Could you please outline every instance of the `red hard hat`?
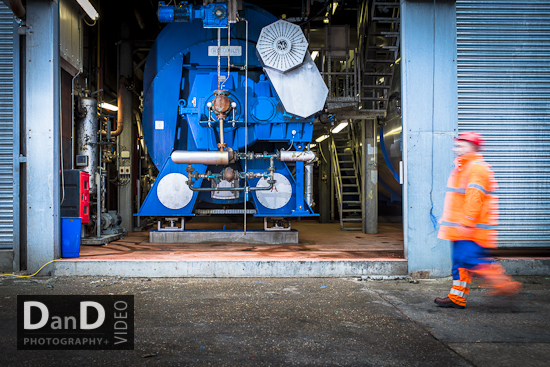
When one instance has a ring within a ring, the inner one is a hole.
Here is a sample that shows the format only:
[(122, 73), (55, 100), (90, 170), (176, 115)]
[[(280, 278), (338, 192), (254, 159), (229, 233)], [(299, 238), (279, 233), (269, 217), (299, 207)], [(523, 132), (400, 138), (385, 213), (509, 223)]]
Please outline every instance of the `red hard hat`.
[(459, 134), (457, 138), (454, 139), (457, 140), (461, 140), (469, 142), (474, 144), (481, 148), (482, 144), (483, 146), (484, 140), (483, 136), (477, 133), (469, 131), (467, 131)]

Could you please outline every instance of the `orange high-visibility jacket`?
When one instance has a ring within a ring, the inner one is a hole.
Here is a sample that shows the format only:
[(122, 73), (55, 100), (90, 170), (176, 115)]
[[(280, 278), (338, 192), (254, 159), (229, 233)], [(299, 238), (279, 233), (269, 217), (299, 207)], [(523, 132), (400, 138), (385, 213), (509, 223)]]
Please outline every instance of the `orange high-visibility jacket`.
[[(455, 161), (455, 168), (450, 175), (447, 186), (447, 192), (445, 197), (444, 210), (438, 238), (454, 241), (463, 240), (471, 240), (483, 247), (497, 248), (497, 236), (496, 227), (498, 219), (498, 199), (495, 193), (498, 187), (493, 172), (488, 164), (483, 159), (481, 154), (473, 152), (459, 157)], [(463, 227), (471, 229), (466, 231)]]

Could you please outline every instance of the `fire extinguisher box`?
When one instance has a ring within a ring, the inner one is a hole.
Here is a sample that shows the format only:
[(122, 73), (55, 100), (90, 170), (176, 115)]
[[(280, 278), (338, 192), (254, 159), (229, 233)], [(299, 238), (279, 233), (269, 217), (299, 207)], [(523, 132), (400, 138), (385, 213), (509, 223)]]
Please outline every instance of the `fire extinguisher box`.
[(81, 238), (81, 226), (82, 222), (80, 217), (61, 217), (61, 257), (64, 258), (79, 257), (80, 252)]

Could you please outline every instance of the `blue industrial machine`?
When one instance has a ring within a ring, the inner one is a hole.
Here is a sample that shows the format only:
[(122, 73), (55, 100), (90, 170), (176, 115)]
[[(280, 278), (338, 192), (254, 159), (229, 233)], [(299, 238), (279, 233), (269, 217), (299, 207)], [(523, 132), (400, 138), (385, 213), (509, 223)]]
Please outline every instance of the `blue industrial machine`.
[(143, 124), (144, 139), (153, 161), (160, 173), (137, 215), (172, 218), (193, 216), (197, 214), (244, 214), (246, 231), (246, 214), (253, 214), (258, 217), (301, 217), (314, 216), (311, 206), (312, 177), (308, 166), (316, 157), (308, 148), (312, 138), (314, 115), (323, 108), (328, 91), (308, 51), (308, 44), (299, 26), (280, 20), (256, 6), (245, 4), (239, 12), (233, 2), (193, 6), (185, 2), (175, 5), (166, 5), (160, 1), (158, 14), (160, 22), (168, 22), (156, 40), (149, 54), (145, 68)]

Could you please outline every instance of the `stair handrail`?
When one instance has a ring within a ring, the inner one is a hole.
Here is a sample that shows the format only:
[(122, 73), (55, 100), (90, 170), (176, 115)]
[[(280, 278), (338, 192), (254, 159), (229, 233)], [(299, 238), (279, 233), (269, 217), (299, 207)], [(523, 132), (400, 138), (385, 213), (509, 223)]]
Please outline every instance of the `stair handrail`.
[(350, 122), (348, 134), (349, 138), (352, 143), (352, 149), (353, 151), (352, 158), (354, 170), (357, 175), (356, 183), (358, 187), (358, 191), (359, 201), (363, 200), (362, 199), (362, 195), (361, 184), (363, 179), (363, 175), (361, 171), (356, 168), (362, 167), (361, 162), (362, 156), (359, 147), (357, 134), (355, 124), (351, 123)]

